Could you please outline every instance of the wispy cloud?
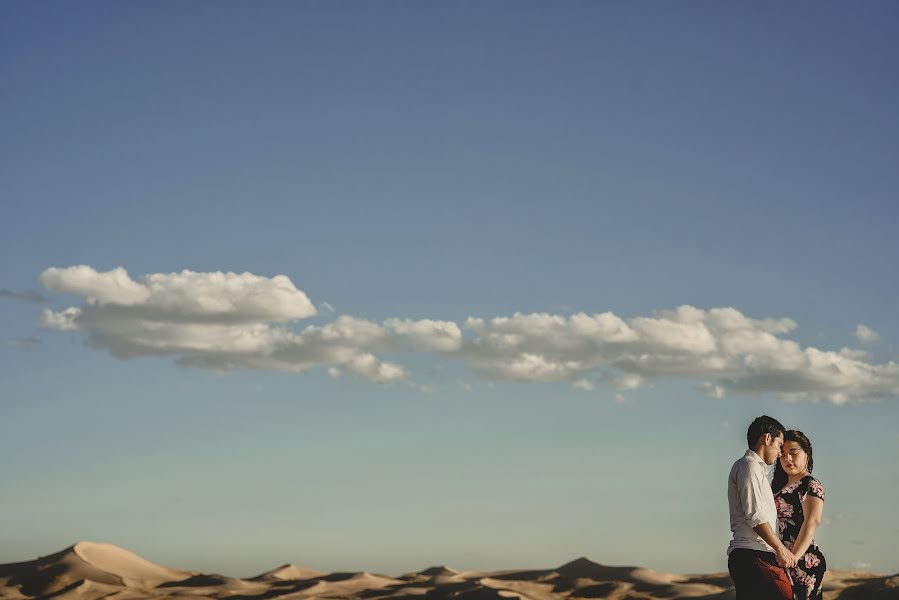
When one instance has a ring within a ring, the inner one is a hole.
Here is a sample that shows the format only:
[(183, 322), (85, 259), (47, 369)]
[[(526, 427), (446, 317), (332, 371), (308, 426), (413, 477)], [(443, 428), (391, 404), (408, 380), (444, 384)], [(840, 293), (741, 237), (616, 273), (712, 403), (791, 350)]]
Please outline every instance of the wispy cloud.
[(42, 343), (41, 339), (36, 337), (30, 336), (28, 337), (13, 337), (8, 340), (8, 345), (17, 348), (23, 349), (27, 349)]
[(706, 395), (713, 398), (721, 399), (725, 397), (725, 391), (723, 387), (719, 385), (714, 384), (710, 382), (704, 382), (696, 387)]
[(573, 387), (584, 391), (591, 391), (595, 389), (595, 387), (593, 383), (587, 379), (583, 378), (575, 381), (572, 384)]
[(156, 273), (133, 280), (123, 268), (101, 273), (87, 266), (45, 270), (39, 279), (49, 291), (75, 293), (86, 299), (81, 306), (44, 313), (43, 322), (49, 329), (83, 329), (90, 344), (121, 358), (155, 355), (173, 355), (177, 364), (224, 370), (243, 368), (298, 372), (324, 367), (334, 377), (347, 373), (384, 384), (410, 377), (405, 367), (382, 357), (422, 352), (459, 360), (491, 381), (544, 382), (563, 381), (579, 389), (591, 389), (595, 382), (609, 384), (622, 391), (636, 389), (662, 377), (674, 376), (695, 381), (702, 392), (718, 399), (728, 393), (776, 393), (786, 400), (825, 399), (837, 403), (899, 395), (899, 363), (873, 364), (864, 351), (845, 348), (835, 351), (804, 347), (785, 337), (798, 326), (789, 318), (752, 319), (733, 308), (701, 309), (689, 306), (626, 319), (610, 313), (560, 315), (543, 313), (467, 319), (461, 328), (455, 321), (393, 318), (379, 323), (342, 314), (329, 323), (296, 329), (293, 323), (317, 313), (313, 303), (285, 276), (263, 277), (247, 273)]
[(32, 290), (28, 290), (22, 293), (12, 291), (4, 288), (0, 288), (0, 298), (4, 298), (23, 301), (35, 304), (41, 304), (47, 301), (44, 297), (37, 292)]
[(874, 344), (880, 340), (880, 336), (878, 332), (863, 324), (859, 324), (856, 329), (855, 335), (860, 342), (866, 344)]

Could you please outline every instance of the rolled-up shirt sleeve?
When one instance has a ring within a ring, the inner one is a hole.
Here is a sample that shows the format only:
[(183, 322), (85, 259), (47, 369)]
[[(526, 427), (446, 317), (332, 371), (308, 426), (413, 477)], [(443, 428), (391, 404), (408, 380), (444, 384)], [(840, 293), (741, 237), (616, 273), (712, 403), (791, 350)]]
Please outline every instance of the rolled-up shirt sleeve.
[(764, 514), (761, 500), (763, 496), (762, 486), (768, 484), (760, 468), (756, 468), (749, 464), (743, 464), (736, 474), (736, 489), (742, 511), (748, 525), (752, 528), (768, 521)]

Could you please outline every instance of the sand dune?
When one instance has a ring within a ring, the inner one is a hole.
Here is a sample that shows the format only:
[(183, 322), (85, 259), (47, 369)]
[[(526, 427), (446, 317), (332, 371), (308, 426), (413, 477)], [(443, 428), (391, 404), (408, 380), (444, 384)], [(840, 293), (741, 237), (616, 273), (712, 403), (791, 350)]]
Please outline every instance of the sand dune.
[(54, 593), (67, 593), (82, 584), (85, 591), (81, 597), (93, 597), (93, 590), (108, 586), (141, 590), (154, 588), (163, 583), (184, 578), (192, 574), (188, 572), (158, 566), (136, 555), (114, 545), (89, 542), (80, 542), (57, 553), (28, 562), (0, 565), (0, 597), (16, 597), (8, 594), (18, 593), (25, 597), (49, 597)]
[(300, 580), (323, 576), (324, 573), (308, 569), (304, 569), (291, 564), (286, 564), (251, 578), (252, 581), (263, 580)]
[[(419, 598), (423, 600), (562, 600), (571, 599), (650, 600), (692, 598), (724, 600), (735, 597), (727, 573), (691, 575), (677, 575), (634, 566), (607, 566), (582, 557), (555, 568), (534, 570), (507, 570), (491, 572), (458, 571), (445, 566), (434, 566), (396, 578), (367, 572), (338, 572), (327, 574), (287, 564), (247, 579), (161, 567), (115, 545), (80, 542), (59, 552), (30, 561), (0, 565), (0, 600), (52, 599), (57, 600), (190, 600), (194, 599), (291, 600), (381, 600)], [(829, 572), (825, 584), (824, 600), (899, 599), (899, 574), (887, 577), (867, 573)]]

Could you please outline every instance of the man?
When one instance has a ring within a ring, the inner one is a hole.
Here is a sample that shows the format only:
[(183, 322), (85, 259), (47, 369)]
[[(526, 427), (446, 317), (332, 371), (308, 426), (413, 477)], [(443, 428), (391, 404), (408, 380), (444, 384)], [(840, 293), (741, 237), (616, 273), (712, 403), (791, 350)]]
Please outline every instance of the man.
[(735, 586), (737, 600), (792, 600), (792, 586), (784, 567), (794, 567), (798, 559), (783, 545), (778, 535), (777, 513), (772, 490), (767, 477), (768, 469), (779, 457), (784, 440), (785, 427), (770, 416), (761, 416), (753, 421), (747, 432), (748, 451), (732, 465), (728, 480), (728, 497), (731, 529), (733, 536), (728, 548), (728, 569)]

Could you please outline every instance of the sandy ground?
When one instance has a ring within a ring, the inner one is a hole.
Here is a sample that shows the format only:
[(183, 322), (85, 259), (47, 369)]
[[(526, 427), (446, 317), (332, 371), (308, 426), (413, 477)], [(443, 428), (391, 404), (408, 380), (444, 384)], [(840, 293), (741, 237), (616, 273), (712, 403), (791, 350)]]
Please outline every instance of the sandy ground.
[[(205, 598), (303, 600), (323, 599), (388, 600), (393, 598), (431, 600), (548, 600), (604, 598), (615, 600), (670, 600), (683, 598), (734, 599), (728, 574), (676, 575), (638, 567), (605, 566), (582, 557), (552, 569), (485, 572), (457, 571), (447, 567), (437, 566), (395, 577), (363, 572), (322, 573), (287, 564), (248, 579), (193, 572), (159, 566), (117, 546), (91, 542), (80, 542), (57, 553), (30, 561), (0, 565), (0, 599), (120, 600), (143, 599), (187, 600)], [(899, 575), (883, 576), (868, 573), (828, 572), (825, 582), (824, 600), (878, 599), (899, 598)]]

